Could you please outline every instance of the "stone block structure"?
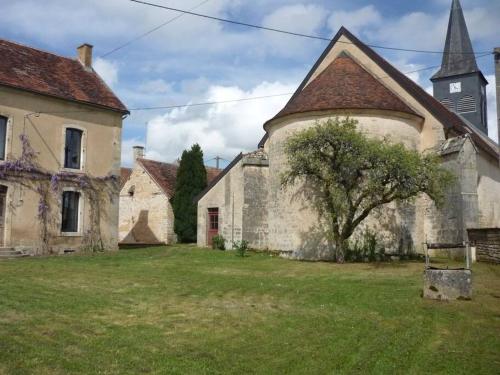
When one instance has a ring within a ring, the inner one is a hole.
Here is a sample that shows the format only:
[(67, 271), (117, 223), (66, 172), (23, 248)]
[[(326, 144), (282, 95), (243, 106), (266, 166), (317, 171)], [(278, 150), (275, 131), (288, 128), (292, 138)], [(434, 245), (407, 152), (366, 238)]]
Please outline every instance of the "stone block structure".
[[(134, 149), (135, 162), (133, 169), (122, 168), (122, 178), (120, 196), (119, 225), (119, 240), (121, 245), (140, 245), (171, 244), (176, 242), (176, 236), (174, 230), (174, 212), (170, 201), (174, 194), (178, 164), (164, 163), (144, 158), (144, 148), (137, 145)], [(211, 181), (217, 176), (220, 170), (207, 167), (207, 180)]]
[(281, 185), (281, 176), (288, 166), (283, 146), (290, 135), (332, 118), (348, 116), (357, 121), (359, 130), (368, 136), (376, 138), (388, 137), (392, 142), (404, 144), (408, 148), (422, 152), (434, 151), (441, 155), (442, 163), (456, 174), (458, 180), (448, 194), (446, 207), (438, 211), (431, 201), (423, 196), (408, 204), (391, 203), (369, 216), (353, 236), (359, 236), (363, 227), (375, 231), (388, 252), (413, 251), (422, 252), (424, 242), (441, 243), (461, 243), (468, 240), (467, 228), (500, 227), (500, 170), (498, 145), (483, 133), (482, 124), (476, 125), (459, 113), (450, 110), (390, 64), (346, 29), (342, 27), (284, 108), (263, 126), (266, 133), (255, 152), (239, 155), (208, 187), (198, 198), (198, 246), (209, 246), (208, 229), (208, 212), (218, 212), (218, 229), (228, 242), (241, 239), (249, 241), (251, 247), (285, 252), (292, 257), (311, 260), (332, 258), (332, 249), (325, 239), (325, 229), (320, 223), (310, 200), (302, 194), (300, 185), (284, 190)]
[(471, 246), (475, 247), (476, 251), (476, 256), (477, 260), (487, 262), (496, 263), (500, 263), (500, 228), (486, 228), (482, 229), (468, 229), (468, 234)]

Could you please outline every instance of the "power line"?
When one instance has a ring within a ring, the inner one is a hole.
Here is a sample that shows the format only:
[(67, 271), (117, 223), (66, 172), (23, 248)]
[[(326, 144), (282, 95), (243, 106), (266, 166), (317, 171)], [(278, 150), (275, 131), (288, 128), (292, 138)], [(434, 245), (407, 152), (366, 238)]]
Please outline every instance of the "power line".
[[(171, 23), (184, 16), (186, 14), (182, 13), (178, 15), (157, 26), (150, 30), (128, 41), (109, 51), (98, 57), (102, 58), (106, 57), (113, 53), (118, 51), (128, 46), (138, 40), (148, 35), (149, 35), (163, 27)], [(189, 11), (195, 10), (200, 7), (211, 0), (205, 0), (197, 5), (189, 9)]]
[[(220, 101), (216, 101), (193, 103), (189, 103), (177, 105), (146, 107), (140, 107), (128, 109), (130, 112), (135, 111), (165, 110), (171, 109), (188, 108), (192, 107), (213, 105), (230, 103), (243, 102), (283, 96), (293, 95), (293, 93), (283, 93), (281, 94), (277, 94), (261, 96), (257, 96), (244, 98)], [(90, 109), (88, 110), (68, 111), (48, 112), (40, 111), (27, 114), (28, 117), (34, 116), (38, 116), (42, 114), (56, 114), (79, 113), (97, 112), (97, 109)], [(402, 72), (402, 74), (406, 75), (440, 67), (442, 65), (433, 65), (406, 72)], [(387, 78), (391, 78), (391, 76), (387, 75), (386, 76), (374, 77), (373, 78), (379, 81)], [(493, 54), (489, 52), (478, 56), (477, 59)]]
[(150, 107), (134, 108), (128, 110), (130, 111), (145, 111), (150, 110), (169, 109), (173, 109), (191, 107), (221, 104), (239, 102), (249, 101), (270, 98), (283, 96), (292, 95), (292, 93), (284, 93), (282, 94), (278, 94), (262, 96), (243, 98), (230, 100), (220, 101), (205, 102), (185, 104), (181, 105), (162, 106), (154, 107)]
[[(257, 25), (244, 22), (227, 19), (194, 12), (180, 9), (147, 2), (139, 0), (130, 0), (130, 1), (141, 4), (177, 12), (194, 16), (218, 21), (242, 26), (285, 34), (300, 37), (331, 42), (330, 38), (306, 34)], [(379, 45), (367, 44), (370, 48), (381, 49), (399, 51), (419, 53), (440, 54), (444, 54), (444, 51), (436, 51), (409, 49), (383, 46)], [(473, 52), (454, 52), (449, 54), (476, 54)], [(351, 44), (355, 44), (355, 43), (343, 41), (338, 41), (338, 43)], [(479, 52), (478, 54), (487, 53), (485, 52)]]

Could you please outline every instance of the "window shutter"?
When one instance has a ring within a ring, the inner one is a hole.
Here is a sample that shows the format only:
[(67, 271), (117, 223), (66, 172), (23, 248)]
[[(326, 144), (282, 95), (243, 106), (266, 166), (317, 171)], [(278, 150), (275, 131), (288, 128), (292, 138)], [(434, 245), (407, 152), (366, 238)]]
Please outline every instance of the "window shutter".
[(449, 110), (455, 113), (454, 104), (452, 100), (448, 98), (445, 98), (441, 100), (441, 104), (442, 104)]
[(457, 109), (458, 113), (461, 113), (476, 112), (476, 102), (474, 97), (468, 95), (459, 99), (458, 103), (457, 104)]

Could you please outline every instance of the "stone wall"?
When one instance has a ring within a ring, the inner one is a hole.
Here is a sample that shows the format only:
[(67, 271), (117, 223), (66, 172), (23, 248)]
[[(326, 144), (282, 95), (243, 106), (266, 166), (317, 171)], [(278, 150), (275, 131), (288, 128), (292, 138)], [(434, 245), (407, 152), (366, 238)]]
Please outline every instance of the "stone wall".
[(456, 137), (449, 139), (441, 144), (437, 151), (441, 154), (443, 166), (455, 174), (456, 180), (448, 190), (444, 204), (439, 210), (430, 202), (426, 217), (426, 241), (430, 243), (445, 243), (450, 244), (461, 243), (467, 240), (467, 228), (477, 227), (478, 217), (478, 205), (477, 182), (478, 178), (477, 165), (477, 151), (469, 137)]
[(249, 242), (249, 246), (254, 249), (268, 249), (268, 195), (269, 191), (268, 184), (268, 180), (269, 174), (267, 157), (261, 152), (257, 155), (258, 152), (245, 156), (242, 161), (244, 182), (244, 199), (242, 223), (242, 238)]
[[(294, 257), (306, 259), (330, 259), (332, 255), (331, 246), (325, 242), (324, 226), (319, 220), (318, 216), (307, 194), (303, 194), (300, 186), (283, 190), (281, 186), (281, 174), (285, 171), (287, 163), (284, 147), (287, 138), (293, 133), (315, 125), (317, 120), (324, 121), (343, 113), (333, 112), (327, 115), (307, 116), (287, 119), (270, 127), (270, 136), (265, 146), (269, 156), (269, 246), (271, 250), (292, 251)], [(414, 204), (389, 204), (377, 212), (373, 212), (355, 235), (360, 235), (365, 227), (377, 232), (388, 251), (413, 251), (423, 243), (423, 210), (421, 200)], [(418, 119), (376, 111), (372, 113), (351, 114), (351, 117), (359, 121), (359, 129), (367, 135), (378, 138), (389, 136), (395, 142), (401, 142), (411, 149), (420, 149), (420, 124)]]
[(233, 241), (240, 241), (242, 238), (242, 227), (244, 199), (244, 182), (242, 162), (239, 159), (232, 167), (198, 202), (197, 239), (198, 246), (203, 247), (208, 246), (207, 239), (207, 232), (208, 208), (219, 208), (219, 234), (223, 235), (226, 240), (226, 248), (231, 249)]
[(496, 263), (500, 263), (500, 228), (492, 228), (488, 229), (468, 229), (469, 238), (472, 246), (475, 246), (476, 250), (476, 257), (478, 261), (491, 262)]
[(119, 239), (121, 244), (166, 244), (175, 243), (176, 239), (174, 231), (174, 221), (173, 210), (168, 198), (156, 183), (144, 169), (139, 162), (134, 167), (129, 179), (123, 187), (120, 193), (119, 224)]

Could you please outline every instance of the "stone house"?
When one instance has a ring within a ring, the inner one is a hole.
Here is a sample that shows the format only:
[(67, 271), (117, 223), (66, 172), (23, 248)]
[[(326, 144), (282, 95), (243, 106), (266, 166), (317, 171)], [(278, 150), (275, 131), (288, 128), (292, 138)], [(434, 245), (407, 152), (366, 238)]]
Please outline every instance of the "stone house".
[[(134, 168), (122, 168), (121, 174), (122, 178), (120, 196), (119, 223), (119, 240), (121, 245), (140, 245), (171, 244), (176, 242), (176, 236), (174, 230), (174, 214), (170, 200), (174, 195), (178, 165), (160, 162), (144, 158), (144, 147), (135, 146), (134, 151)], [(207, 182), (211, 181), (219, 174), (220, 170), (214, 168), (206, 167), (207, 173)]]
[(0, 237), (1, 255), (43, 254), (69, 252), (90, 248), (117, 249), (118, 237), (118, 190), (122, 121), (129, 112), (123, 104), (92, 68), (92, 46), (85, 44), (77, 48), (78, 58), (68, 58), (5, 40), (0, 40)]
[[(286, 168), (287, 161), (283, 149), (284, 143), (291, 134), (331, 118), (348, 116), (357, 120), (359, 129), (367, 135), (378, 138), (389, 136), (391, 140), (418, 151), (434, 150), (440, 153), (444, 164), (457, 174), (458, 180), (448, 197), (446, 207), (438, 211), (429, 199), (421, 196), (412, 204), (390, 204), (369, 216), (362, 226), (376, 232), (388, 251), (422, 251), (424, 242), (456, 244), (467, 240), (467, 228), (500, 228), (500, 181), (499, 148), (485, 133), (485, 79), (477, 67), (468, 35), (460, 4), (454, 0), (442, 68), (433, 78), (437, 98), (433, 97), (348, 31), (342, 27), (285, 106), (277, 115), (264, 124), (265, 133), (257, 151), (238, 155), (233, 161), (198, 197), (198, 246), (208, 246), (213, 235), (221, 233), (229, 242), (246, 239), (252, 248), (278, 250), (296, 258), (313, 259), (328, 258), (332, 255), (321, 234), (323, 229), (318, 223), (318, 216), (308, 200), (293, 198), (298, 188), (281, 190), (280, 176)], [(471, 59), (464, 64), (462, 60), (464, 55)], [(354, 235), (360, 236), (361, 227)]]

